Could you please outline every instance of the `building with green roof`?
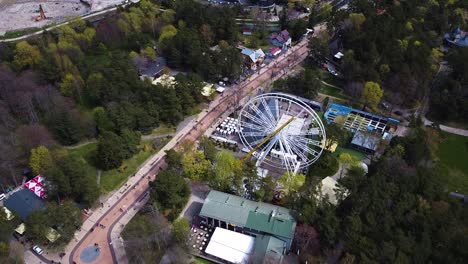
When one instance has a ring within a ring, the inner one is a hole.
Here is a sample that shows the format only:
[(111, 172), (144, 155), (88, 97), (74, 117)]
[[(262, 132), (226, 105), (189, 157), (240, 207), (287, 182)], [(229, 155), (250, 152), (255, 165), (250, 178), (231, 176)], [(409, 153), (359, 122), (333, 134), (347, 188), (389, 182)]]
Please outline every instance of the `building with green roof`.
[(241, 197), (217, 191), (212, 190), (208, 195), (201, 210), (200, 215), (209, 224), (215, 227), (220, 227), (236, 231), (255, 236), (257, 240), (261, 237), (273, 241), (282, 241), (284, 245), (281, 251), (289, 251), (293, 238), (296, 225), (296, 221), (292, 211), (283, 207), (265, 203), (252, 201)]

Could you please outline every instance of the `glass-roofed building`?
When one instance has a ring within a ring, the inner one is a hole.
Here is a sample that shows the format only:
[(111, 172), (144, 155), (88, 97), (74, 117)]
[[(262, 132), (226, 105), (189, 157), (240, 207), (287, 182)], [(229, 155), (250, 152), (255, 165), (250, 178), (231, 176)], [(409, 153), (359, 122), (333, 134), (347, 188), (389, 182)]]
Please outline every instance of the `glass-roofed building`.
[(366, 132), (367, 131), (378, 132), (382, 134), (391, 133), (396, 130), (396, 128), (399, 122), (398, 120), (391, 118), (384, 117), (363, 111), (359, 110), (346, 106), (332, 103), (324, 115), (325, 118), (329, 124), (333, 122), (338, 123), (342, 123), (344, 128), (349, 130), (354, 133), (358, 131)]

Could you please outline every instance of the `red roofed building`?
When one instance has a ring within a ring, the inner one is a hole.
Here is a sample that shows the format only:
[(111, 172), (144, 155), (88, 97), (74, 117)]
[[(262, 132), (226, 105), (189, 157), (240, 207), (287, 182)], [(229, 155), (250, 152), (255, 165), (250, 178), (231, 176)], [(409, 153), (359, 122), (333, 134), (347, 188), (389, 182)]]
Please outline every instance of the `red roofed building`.
[(286, 30), (284, 30), (278, 33), (272, 33), (270, 36), (271, 44), (280, 48), (285, 49), (291, 47), (291, 41), (292, 41), (288, 31)]

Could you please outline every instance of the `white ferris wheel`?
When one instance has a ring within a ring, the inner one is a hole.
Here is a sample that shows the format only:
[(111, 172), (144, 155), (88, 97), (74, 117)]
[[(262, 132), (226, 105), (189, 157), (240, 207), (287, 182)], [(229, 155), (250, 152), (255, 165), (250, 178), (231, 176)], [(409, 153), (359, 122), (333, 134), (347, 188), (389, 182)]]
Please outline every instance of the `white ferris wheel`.
[(241, 109), (238, 119), (238, 125), (239, 137), (244, 145), (250, 151), (246, 158), (252, 155), (257, 159), (257, 167), (261, 164), (266, 164), (296, 174), (299, 170), (307, 167), (314, 163), (320, 156), (324, 149), (326, 138), (325, 130), (320, 118), (314, 110), (308, 105), (296, 97), (282, 93), (266, 93), (253, 98)]

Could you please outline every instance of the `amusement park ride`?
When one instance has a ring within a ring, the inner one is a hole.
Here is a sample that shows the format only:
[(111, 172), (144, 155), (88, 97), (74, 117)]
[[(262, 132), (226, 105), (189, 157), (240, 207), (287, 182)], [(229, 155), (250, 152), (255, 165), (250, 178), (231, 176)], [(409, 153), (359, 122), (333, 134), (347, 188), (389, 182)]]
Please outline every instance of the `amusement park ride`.
[(255, 165), (260, 166), (261, 164), (285, 170), (293, 175), (298, 173), (300, 169), (305, 169), (316, 161), (317, 161), (323, 151), (325, 145), (326, 137), (324, 126), (316, 112), (308, 105), (302, 101), (292, 96), (282, 93), (266, 93), (255, 97), (245, 104), (240, 113), (238, 119), (238, 126), (239, 136), (243, 144), (249, 151), (247, 155), (242, 159), (242, 163), (253, 155), (257, 160)]

